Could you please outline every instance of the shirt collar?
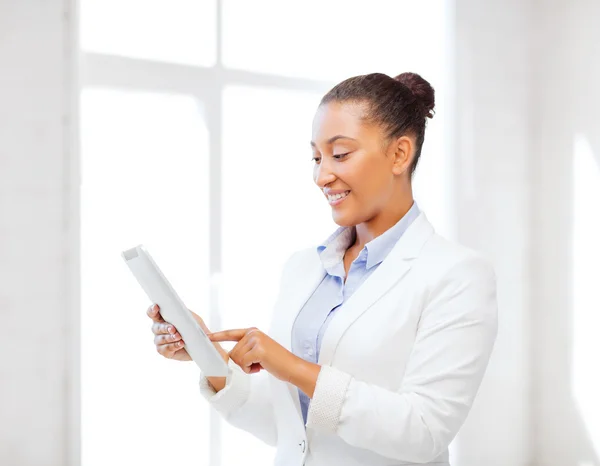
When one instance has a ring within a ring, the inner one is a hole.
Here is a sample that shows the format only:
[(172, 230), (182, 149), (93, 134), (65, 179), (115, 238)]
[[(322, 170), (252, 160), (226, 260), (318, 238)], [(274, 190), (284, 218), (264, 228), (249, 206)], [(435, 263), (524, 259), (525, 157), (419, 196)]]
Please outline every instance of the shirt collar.
[(382, 234), (366, 244), (365, 247), (367, 250), (367, 269), (379, 264), (384, 260), (400, 238), (408, 228), (413, 221), (417, 218), (420, 211), (415, 201), (409, 210), (397, 223)]
[(330, 275), (339, 275), (340, 271), (335, 270), (337, 265), (341, 263), (346, 251), (353, 243), (355, 239), (356, 231), (354, 226), (349, 227), (340, 227), (321, 244), (317, 248), (323, 266)]
[[(420, 210), (416, 202), (413, 202), (413, 204), (407, 213), (393, 226), (382, 234), (365, 245), (359, 256), (366, 256), (366, 268), (368, 269), (382, 262), (389, 253), (396, 243), (414, 220), (419, 216)], [(340, 227), (323, 242), (317, 246), (317, 251), (324, 267), (329, 274), (336, 275), (340, 272), (336, 270), (341, 262), (347, 249), (354, 243), (356, 235), (356, 229), (354, 225), (349, 227)]]

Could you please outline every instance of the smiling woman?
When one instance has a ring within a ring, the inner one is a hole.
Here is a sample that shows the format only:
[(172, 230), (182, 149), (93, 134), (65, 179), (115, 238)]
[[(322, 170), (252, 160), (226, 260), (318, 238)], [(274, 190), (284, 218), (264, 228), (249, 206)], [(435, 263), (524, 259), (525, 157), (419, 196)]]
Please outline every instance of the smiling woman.
[[(276, 465), (346, 466), (427, 464), (449, 466), (449, 446), (468, 415), (489, 361), (497, 332), (496, 276), (490, 262), (478, 252), (440, 237), (413, 198), (412, 181), (424, 141), (426, 121), (433, 116), (434, 89), (416, 73), (405, 73), (393, 78), (379, 72), (348, 78), (330, 90), (320, 101), (313, 122), (311, 146), (314, 160), (314, 181), (329, 203), (333, 219), (339, 227), (323, 243), (293, 253), (284, 268), (268, 332), (255, 327), (231, 329), (209, 334), (230, 367), (227, 377), (200, 377), (200, 392), (229, 423), (252, 434), (265, 443), (277, 447)], [(177, 359), (182, 349), (157, 348), (165, 357)], [(235, 342), (232, 351), (224, 352), (219, 342)]]
[[(327, 197), (332, 208), (335, 222), (340, 225), (356, 225), (376, 216), (376, 211), (380, 211), (390, 202), (395, 203), (396, 209), (392, 212), (395, 216), (407, 211), (411, 204), (410, 181), (418, 163), (424, 139), (426, 117), (432, 118), (434, 105), (434, 91), (427, 81), (413, 73), (404, 73), (393, 79), (380, 72), (348, 79), (336, 86), (323, 97), (313, 123), (313, 137), (314, 180)], [(400, 183), (390, 183), (389, 171), (404, 181)]]

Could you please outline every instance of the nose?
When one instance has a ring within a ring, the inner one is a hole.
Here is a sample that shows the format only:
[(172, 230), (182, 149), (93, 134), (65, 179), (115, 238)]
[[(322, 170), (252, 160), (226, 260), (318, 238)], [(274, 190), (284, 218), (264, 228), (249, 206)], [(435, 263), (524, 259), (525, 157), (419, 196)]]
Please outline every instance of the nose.
[(331, 167), (325, 158), (321, 158), (321, 164), (315, 165), (314, 172), (314, 181), (320, 189), (322, 189), (329, 184), (336, 180), (336, 176)]

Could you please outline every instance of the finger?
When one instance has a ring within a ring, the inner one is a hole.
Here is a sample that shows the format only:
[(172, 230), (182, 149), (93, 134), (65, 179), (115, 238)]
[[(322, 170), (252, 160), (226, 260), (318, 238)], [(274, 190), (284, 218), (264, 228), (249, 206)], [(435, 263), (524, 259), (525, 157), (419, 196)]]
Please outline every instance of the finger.
[(250, 368), (249, 372), (248, 373), (250, 374), (257, 373), (264, 369), (260, 363), (253, 363)]
[(259, 330), (253, 327), (254, 328), (246, 329), (246, 332), (240, 340), (236, 344), (229, 353), (233, 353), (240, 358), (249, 351), (256, 345), (257, 341), (255, 332)]
[(156, 304), (152, 304), (147, 310), (147, 315), (155, 322), (164, 322), (164, 320), (161, 315), (159, 311), (160, 309), (158, 305)]
[(172, 324), (163, 321), (162, 323), (158, 322), (155, 322), (152, 326), (152, 330), (155, 335), (168, 334), (174, 334), (178, 331), (177, 330)]
[(156, 346), (157, 352), (164, 356), (169, 358), (173, 356), (173, 354), (184, 347), (183, 339), (174, 343)]
[(241, 362), (240, 367), (247, 373), (252, 373), (253, 368), (256, 373), (257, 364), (259, 366), (262, 359), (261, 350), (260, 352), (258, 348), (254, 348), (249, 351), (241, 358)]
[(247, 333), (232, 349), (229, 353), (230, 358), (237, 364), (245, 370), (246, 370), (246, 361), (247, 355), (255, 350), (257, 343), (255, 339), (251, 338), (250, 333)]
[(182, 339), (181, 335), (178, 332), (174, 334), (164, 334), (156, 335), (154, 339), (154, 344), (157, 345), (162, 345), (174, 343)]
[(248, 343), (247, 339), (243, 338), (228, 352), (230, 358), (237, 364), (241, 367), (241, 361), (243, 357), (251, 348), (251, 347)]
[(232, 330), (228, 330), (216, 332), (207, 334), (211, 341), (215, 342), (234, 341), (238, 342), (244, 337), (249, 329), (236, 329)]

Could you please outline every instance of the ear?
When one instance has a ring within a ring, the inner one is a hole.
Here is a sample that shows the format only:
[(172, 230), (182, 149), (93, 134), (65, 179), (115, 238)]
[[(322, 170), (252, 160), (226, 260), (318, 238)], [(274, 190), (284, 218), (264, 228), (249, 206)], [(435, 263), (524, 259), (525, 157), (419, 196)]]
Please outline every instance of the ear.
[(414, 153), (415, 141), (410, 137), (405, 135), (395, 139), (391, 143), (389, 149), (391, 153), (393, 161), (392, 170), (393, 174), (397, 175), (401, 175), (408, 171), (414, 157)]

